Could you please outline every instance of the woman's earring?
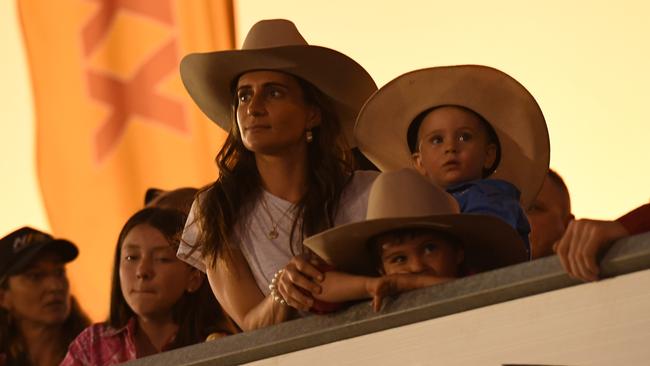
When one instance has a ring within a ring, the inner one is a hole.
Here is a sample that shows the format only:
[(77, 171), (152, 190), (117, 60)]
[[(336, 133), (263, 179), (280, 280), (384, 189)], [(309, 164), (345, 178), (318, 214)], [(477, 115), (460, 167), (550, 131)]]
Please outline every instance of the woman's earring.
[(311, 130), (306, 130), (306, 139), (307, 143), (311, 143), (313, 140), (313, 134)]

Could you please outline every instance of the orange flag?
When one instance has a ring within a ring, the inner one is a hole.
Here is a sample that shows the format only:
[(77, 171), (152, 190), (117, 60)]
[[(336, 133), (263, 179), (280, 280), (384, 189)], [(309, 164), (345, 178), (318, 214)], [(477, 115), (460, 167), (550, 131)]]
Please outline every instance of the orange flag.
[(153, 186), (168, 189), (184, 186), (201, 186), (217, 178), (214, 158), (226, 135), (195, 107), (181, 84), (178, 70), (180, 59), (187, 53), (234, 48), (233, 0), (61, 0), (19, 0), (19, 10), (31, 73), (36, 121), (38, 175), (45, 206), (54, 235), (70, 239), (80, 247), (80, 256), (69, 268), (72, 290), (94, 321), (104, 320), (108, 312), (110, 285), (114, 250), (120, 229), (130, 215), (143, 206), (145, 189)]

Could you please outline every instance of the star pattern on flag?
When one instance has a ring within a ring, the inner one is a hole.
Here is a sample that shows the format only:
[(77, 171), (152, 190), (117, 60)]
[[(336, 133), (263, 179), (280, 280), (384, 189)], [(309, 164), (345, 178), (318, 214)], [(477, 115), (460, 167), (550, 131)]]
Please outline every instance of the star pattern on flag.
[[(181, 102), (163, 94), (156, 89), (162, 81), (177, 70), (178, 56), (178, 49), (176, 37), (172, 36), (140, 61), (131, 74), (126, 77), (102, 70), (93, 69), (87, 62), (85, 73), (88, 97), (109, 107), (109, 112), (93, 135), (94, 157), (96, 162), (100, 164), (118, 147), (132, 117), (143, 118), (155, 125), (163, 126), (178, 131), (185, 131), (189, 128), (185, 119), (184, 107)], [(99, 3), (99, 8), (82, 28), (81, 35), (84, 55), (87, 60), (95, 54), (103, 41), (110, 37), (117, 17), (122, 13), (137, 14), (173, 29), (174, 25), (171, 0), (91, 0)], [(125, 42), (129, 41), (129, 37), (123, 37)]]

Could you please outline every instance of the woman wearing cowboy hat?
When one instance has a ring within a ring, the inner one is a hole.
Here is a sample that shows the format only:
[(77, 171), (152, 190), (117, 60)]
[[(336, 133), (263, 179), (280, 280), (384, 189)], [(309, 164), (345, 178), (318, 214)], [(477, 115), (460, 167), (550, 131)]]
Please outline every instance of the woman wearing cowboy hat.
[(352, 59), (332, 49), (308, 45), (293, 24), (285, 20), (267, 20), (254, 24), (240, 50), (187, 55), (181, 63), (181, 76), (190, 95), (207, 116), (228, 132), (226, 142), (216, 157), (220, 175), (217, 181), (201, 190), (187, 222), (179, 257), (206, 271), (213, 290), (219, 301), (242, 329), (249, 330), (281, 322), (295, 315), (297, 310), (308, 310), (314, 305), (313, 294), (320, 292), (319, 281), (322, 275), (303, 253), (302, 239), (339, 224), (362, 220), (365, 216), (369, 187), (376, 173), (354, 172), (351, 164), (352, 128), (357, 112), (376, 87), (370, 75)]

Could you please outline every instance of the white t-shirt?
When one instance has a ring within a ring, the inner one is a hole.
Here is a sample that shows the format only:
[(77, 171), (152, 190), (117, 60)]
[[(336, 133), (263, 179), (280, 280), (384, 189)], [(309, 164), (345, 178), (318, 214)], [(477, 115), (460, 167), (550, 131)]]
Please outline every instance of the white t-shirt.
[[(289, 238), (294, 218), (292, 204), (263, 190), (262, 199), (257, 201), (246, 219), (240, 223), (234, 230), (235, 243), (239, 243), (242, 253), (247, 261), (259, 288), (266, 296), (269, 292), (268, 285), (276, 272), (287, 264), (293, 256), (289, 247)], [(334, 224), (334, 226), (365, 220), (369, 193), (372, 183), (379, 173), (372, 171), (356, 171), (351, 181), (342, 194)], [(194, 219), (197, 207), (195, 199), (184, 230), (181, 243), (176, 256), (204, 272), (206, 268), (200, 254), (200, 250), (196, 250), (189, 255), (198, 235), (199, 229)], [(278, 237), (274, 239), (269, 239), (269, 233), (276, 224)], [(298, 229), (295, 230), (293, 243), (295, 247), (300, 241)]]

